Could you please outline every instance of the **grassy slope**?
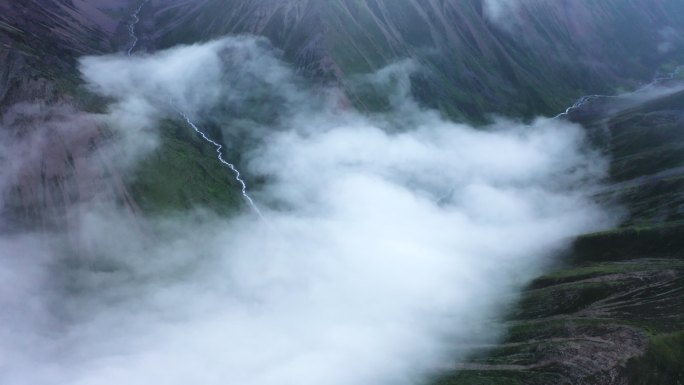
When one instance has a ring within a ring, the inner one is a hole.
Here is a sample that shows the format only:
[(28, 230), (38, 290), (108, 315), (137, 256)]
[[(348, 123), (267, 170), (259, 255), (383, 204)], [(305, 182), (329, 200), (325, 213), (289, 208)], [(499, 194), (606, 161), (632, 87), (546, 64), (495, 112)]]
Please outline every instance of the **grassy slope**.
[[(609, 383), (610, 378), (630, 379), (631, 384), (676, 384), (682, 381), (682, 282), (681, 245), (684, 235), (677, 223), (683, 212), (680, 203), (681, 178), (676, 177), (635, 185), (621, 195), (634, 212), (625, 229), (585, 237), (578, 242), (574, 261), (539, 279), (531, 286), (517, 308), (511, 311), (511, 331), (502, 345), (472, 357), (473, 368), (445, 374), (434, 382), (441, 384), (508, 384)], [(517, 43), (490, 29), (477, 36), (478, 25), (459, 26), (481, 16), (470, 0), (452, 22), (457, 30), (447, 30), (423, 3), (404, 1), (393, 6), (337, 0), (328, 2), (326, 9), (305, 9), (295, 23), (282, 22), (285, 8), (263, 24), (261, 33), (285, 36), (275, 44), (285, 48), (285, 58), (316, 74), (320, 51), (308, 56), (300, 48), (311, 39), (306, 26), (321, 27), (328, 34), (324, 54), (333, 58), (344, 76), (372, 70), (403, 54), (416, 55), (433, 70), (429, 78), (417, 80), (419, 97), (457, 118), (477, 120), (489, 110), (519, 115), (556, 111), (578, 95), (591, 91), (606, 91), (620, 80), (646, 77), (658, 63), (624, 63), (629, 71), (613, 78), (613, 72), (591, 74), (588, 70), (574, 71), (572, 61), (563, 64), (535, 56), (531, 41)], [(149, 212), (186, 209), (200, 204), (228, 214), (240, 202), (232, 175), (215, 162), (212, 149), (194, 138), (188, 128), (168, 121), (162, 125), (163, 147), (143, 163), (129, 185), (140, 204)], [(654, 126), (671, 133), (682, 127), (679, 120), (666, 119), (674, 107), (657, 107), (655, 111), (634, 111), (607, 122), (621, 140), (612, 146), (616, 157), (613, 173), (617, 181), (680, 165), (683, 142), (680, 137), (648, 138)], [(652, 41), (631, 35), (646, 26), (630, 24), (630, 4), (638, 1), (586, 2), (601, 8), (597, 14), (614, 15), (614, 29), (596, 31), (604, 42), (623, 36), (636, 45), (609, 47), (608, 53), (621, 61), (631, 58), (630, 50), (652, 50)], [(213, 20), (196, 19), (199, 27), (214, 26), (203, 30), (202, 38), (253, 28), (248, 12), (225, 19), (221, 9), (210, 9)], [(564, 26), (556, 24), (537, 27), (536, 37), (549, 44), (561, 43), (557, 51), (568, 56), (581, 56)], [(45, 57), (59, 57), (58, 47), (14, 32), (26, 55), (46, 54)], [(66, 79), (63, 92), (72, 93), (75, 82), (67, 75), (53, 73), (50, 66), (37, 68), (44, 79)], [(421, 57), (421, 46), (428, 43), (448, 49), (452, 56)], [(398, 45), (391, 39), (396, 33), (428, 39)], [(666, 1), (662, 12), (678, 14), (677, 2)], [(422, 19), (409, 28), (401, 21), (416, 14)], [(191, 28), (185, 27), (174, 32), (194, 40)], [(428, 41), (441, 34), (447, 34), (449, 42)], [(181, 38), (172, 34), (166, 36), (169, 44)], [(645, 19), (663, 23), (656, 15), (650, 14)], [(384, 11), (392, 14), (390, 22), (382, 20)], [(322, 17), (323, 24), (311, 21)], [(540, 23), (541, 15), (532, 22)]]
[[(615, 84), (634, 84), (635, 79), (645, 79), (653, 73), (655, 67), (669, 63), (674, 56), (653, 56), (657, 26), (684, 22), (670, 16), (682, 7), (676, 2), (668, 0), (642, 14), (643, 0), (593, 2), (588, 0), (567, 10), (560, 7), (523, 8), (522, 15), (526, 28), (512, 34), (502, 31), (483, 18), (480, 1), (446, 1), (440, 9), (436, 3), (406, 0), (388, 1), (377, 0), (285, 1), (208, 0), (181, 7), (147, 7), (141, 16), (149, 22), (138, 25), (142, 36), (154, 31), (144, 31), (154, 19), (155, 45), (161, 47), (204, 40), (224, 35), (245, 32), (267, 36), (282, 50), (284, 59), (292, 63), (305, 75), (320, 79), (335, 79), (343, 83), (353, 75), (373, 71), (399, 58), (412, 57), (420, 61), (429, 72), (413, 77), (414, 92), (420, 100), (458, 119), (482, 121), (489, 112), (522, 116), (560, 111), (578, 95), (591, 92), (609, 92)], [(182, 191), (188, 186), (160, 181), (136, 190), (150, 206), (185, 207), (189, 196), (197, 191)], [(382, 96), (348, 87), (349, 98), (360, 108), (381, 110), (386, 104)], [(178, 168), (169, 154), (146, 166), (150, 171), (140, 171), (153, 179), (165, 173), (155, 171), (153, 167)], [(564, 12), (588, 12), (594, 15), (583, 25), (573, 25)], [(605, 62), (601, 68), (586, 65), (590, 60)], [(164, 150), (184, 157), (177, 148)], [(198, 200), (208, 204), (209, 195)], [(179, 146), (181, 142), (165, 141)], [(215, 183), (211, 177), (205, 183)]]
[[(448, 373), (436, 380), (435, 384), (636, 384), (669, 385), (684, 383), (684, 229), (681, 217), (684, 211), (680, 185), (684, 171), (678, 171), (664, 179), (642, 177), (684, 165), (681, 150), (684, 140), (684, 95), (678, 94), (635, 109), (607, 117), (598, 115), (583, 123), (595, 129), (608, 127), (611, 133), (609, 144), (614, 157), (612, 173), (616, 182), (629, 183), (629, 188), (616, 187), (611, 193), (632, 211), (622, 227), (612, 231), (584, 236), (577, 241), (572, 255), (553, 271), (539, 278), (532, 283), (517, 306), (511, 310), (509, 335), (501, 345), (473, 356), (469, 362), (480, 364), (458, 372)], [(655, 151), (663, 155), (657, 162), (645, 162)]]
[(233, 172), (218, 162), (214, 148), (195, 136), (191, 128), (179, 121), (165, 121), (160, 124), (161, 146), (138, 166), (129, 183), (132, 194), (138, 198), (138, 203), (145, 212), (160, 213), (178, 210), (186, 210), (196, 207), (204, 207), (223, 215), (228, 215), (243, 205), (239, 184), (235, 180)]

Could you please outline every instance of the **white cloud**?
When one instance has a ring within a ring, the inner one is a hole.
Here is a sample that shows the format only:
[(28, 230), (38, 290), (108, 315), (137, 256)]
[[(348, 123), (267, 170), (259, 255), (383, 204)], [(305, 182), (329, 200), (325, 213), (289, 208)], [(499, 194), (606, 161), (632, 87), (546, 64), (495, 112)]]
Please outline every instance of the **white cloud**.
[[(542, 118), (529, 125), (503, 120), (489, 127), (478, 128), (448, 122), (404, 99), (402, 111), (368, 117), (338, 106), (319, 96), (335, 94), (304, 89), (289, 69), (274, 57), (263, 41), (242, 37), (174, 49), (138, 59), (113, 56), (84, 59), (82, 68), (93, 89), (114, 99), (110, 124), (132, 139), (117, 142), (125, 148), (163, 116), (173, 117), (167, 98), (202, 122), (254, 120), (254, 124), (223, 125), (226, 136), (241, 137), (250, 126), (256, 139), (243, 150), (247, 172), (266, 181), (254, 194), (264, 211), (265, 223), (248, 214), (226, 219), (196, 212), (152, 220), (153, 233), (142, 231), (127, 215), (94, 205), (78, 212), (80, 236), (93, 251), (85, 263), (68, 259), (58, 233), (36, 248), (24, 238), (0, 241), (11, 246), (0, 259), (0, 272), (28, 279), (14, 297), (0, 297), (0, 306), (15, 302), (26, 308), (0, 320), (2, 329), (12, 331), (13, 338), (0, 340), (1, 374), (4, 384), (151, 384), (220, 384), (271, 385), (415, 383), (432, 371), (462, 356), (472, 344), (493, 341), (502, 330), (494, 321), (504, 305), (515, 300), (515, 291), (542, 268), (575, 235), (610, 225), (610, 215), (590, 199), (608, 170), (606, 160), (589, 146), (580, 126)], [(372, 80), (401, 86), (407, 83), (395, 78), (413, 66), (399, 65)], [(19, 254), (38, 255), (50, 262), (33, 266), (17, 265)], [(249, 100), (266, 100), (256, 115)], [(1, 280), (5, 293), (17, 279)], [(266, 123), (259, 118), (265, 110), (275, 115)], [(27, 320), (51, 320), (47, 325)], [(207, 110), (217, 113), (202, 120)]]
[(503, 27), (510, 28), (515, 22), (517, 17), (517, 13), (521, 5), (522, 0), (484, 0), (482, 4), (485, 17), (494, 23)]
[(657, 47), (659, 54), (666, 54), (672, 52), (682, 41), (682, 37), (680, 33), (675, 29), (669, 26), (661, 28), (658, 32), (661, 39)]

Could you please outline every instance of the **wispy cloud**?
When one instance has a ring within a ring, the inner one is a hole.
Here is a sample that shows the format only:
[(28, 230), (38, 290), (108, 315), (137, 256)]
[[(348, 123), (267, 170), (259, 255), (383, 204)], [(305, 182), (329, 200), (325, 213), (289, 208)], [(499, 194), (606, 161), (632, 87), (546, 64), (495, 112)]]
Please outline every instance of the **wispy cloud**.
[(502, 27), (508, 29), (514, 26), (517, 20), (517, 13), (522, 5), (523, 0), (483, 0), (482, 4), (483, 8), (483, 12), (486, 18), (497, 25)]
[[(253, 176), (265, 181), (253, 194), (264, 209), (265, 224), (248, 213), (227, 219), (199, 212), (152, 219), (154, 230), (140, 231), (127, 216), (109, 206), (90, 205), (74, 214), (82, 238), (92, 251), (86, 260), (74, 261), (59, 232), (49, 236), (24, 235), (0, 238), (2, 285), (1, 307), (14, 309), (1, 317), (0, 377), (5, 384), (96, 384), (105, 382), (128, 384), (281, 384), (409, 384), (463, 356), (471, 345), (494, 340), (503, 329), (495, 322), (503, 306), (515, 300), (515, 292), (576, 235), (611, 225), (611, 215), (590, 198), (608, 172), (606, 160), (588, 144), (582, 127), (559, 120), (539, 119), (530, 125), (504, 119), (481, 129), (445, 121), (437, 112), (422, 110), (406, 96), (407, 76), (419, 68), (414, 64), (397, 64), (366, 81), (392, 95), (393, 111), (367, 116), (343, 107), (332, 91), (304, 85), (263, 40), (241, 37), (184, 47), (140, 57), (111, 56), (82, 59), (82, 69), (91, 89), (114, 100), (104, 121), (121, 136), (111, 144), (124, 150), (140, 141), (153, 144), (158, 119), (174, 117), (170, 100), (202, 124), (221, 125), (225, 138), (241, 138), (242, 166)], [(155, 147), (146, 144), (134, 152), (143, 155)], [(40, 261), (27, 266), (23, 254)], [(31, 160), (13, 159), (14, 166)]]

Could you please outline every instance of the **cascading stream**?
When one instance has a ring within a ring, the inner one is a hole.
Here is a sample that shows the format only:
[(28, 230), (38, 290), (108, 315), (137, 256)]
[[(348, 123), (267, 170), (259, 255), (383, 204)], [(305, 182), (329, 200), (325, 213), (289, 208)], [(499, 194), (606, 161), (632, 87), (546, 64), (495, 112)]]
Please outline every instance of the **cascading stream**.
[(128, 25), (129, 35), (131, 39), (131, 42), (127, 51), (127, 55), (131, 56), (138, 43), (139, 39), (136, 34), (135, 27), (140, 21), (139, 15), (143, 8), (150, 0), (143, 0), (135, 10), (131, 16), (130, 20), (131, 20), (130, 24)]
[[(586, 95), (579, 98), (574, 104), (570, 106), (563, 112), (553, 117), (554, 120), (563, 118), (570, 114), (573, 111), (582, 107), (593, 100), (601, 98), (616, 98), (620, 96), (616, 95)], [(675, 79), (684, 69), (684, 64), (676, 67), (673, 71), (663, 76), (657, 76), (650, 82), (642, 86), (631, 92), (632, 93), (636, 93), (644, 91), (656, 86), (663, 82)], [(436, 204), (441, 204), (450, 198), (455, 188), (455, 186), (436, 200)], [(672, 170), (667, 170), (671, 172)]]
[[(578, 99), (573, 105), (569, 107), (563, 112), (555, 116), (554, 119), (561, 118), (567, 116), (570, 112), (583, 106), (592, 100), (600, 98), (614, 98), (618, 96), (612, 95), (585, 95)], [(643, 91), (655, 86), (664, 81), (672, 80), (681, 73), (684, 68), (684, 66), (678, 66), (671, 72), (664, 76), (656, 76), (653, 81), (640, 87), (630, 93), (635, 93)]]
[(214, 146), (217, 154), (217, 159), (224, 165), (231, 169), (235, 174), (235, 179), (241, 184), (241, 192), (244, 198), (259, 217), (263, 220), (263, 217), (260, 211), (252, 199), (247, 192), (247, 186), (245, 182), (242, 178), (240, 172), (235, 165), (227, 161), (223, 157), (222, 150), (223, 146), (210, 138), (191, 120), (187, 114), (181, 111), (177, 111), (191, 128), (207, 142)]
[[(241, 191), (242, 195), (254, 212), (263, 220), (263, 216), (261, 212), (247, 192), (247, 187), (246, 183), (242, 178), (241, 174), (237, 167), (224, 159), (222, 151), (223, 146), (210, 138), (194, 123), (186, 113), (175, 107), (174, 103), (170, 102), (171, 106), (196, 133), (204, 140), (214, 146), (217, 154), (217, 159), (224, 165), (234, 172), (236, 181), (241, 185)], [(132, 56), (133, 52), (137, 45), (139, 38), (137, 37), (135, 27), (140, 21), (139, 15), (143, 8), (150, 0), (143, 0), (131, 16), (131, 22), (128, 27), (129, 33), (131, 40), (129, 48), (127, 51), (127, 56)]]

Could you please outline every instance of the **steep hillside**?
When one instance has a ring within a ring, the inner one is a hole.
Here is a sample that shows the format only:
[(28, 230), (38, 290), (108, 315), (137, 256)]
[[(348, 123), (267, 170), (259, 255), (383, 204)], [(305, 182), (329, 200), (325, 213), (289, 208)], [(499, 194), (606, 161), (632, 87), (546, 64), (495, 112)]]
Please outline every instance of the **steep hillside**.
[(22, 170), (16, 170), (16, 184), (3, 191), (3, 205), (0, 210), (4, 217), (10, 217), (15, 225), (11, 232), (38, 224), (46, 228), (57, 225), (52, 220), (60, 216), (67, 206), (75, 204), (92, 195), (93, 186), (99, 182), (107, 184), (106, 191), (122, 201), (134, 205), (120, 178), (110, 178), (106, 176), (117, 174), (116, 170), (92, 167), (83, 160), (91, 154), (90, 143), (101, 143), (106, 136), (106, 130), (94, 120), (83, 115), (73, 118), (75, 111), (97, 111), (99, 103), (79, 87), (80, 81), (76, 68), (76, 59), (82, 55), (112, 51), (111, 39), (115, 36), (121, 18), (125, 11), (126, 1), (103, 2), (95, 3), (78, 0), (73, 1), (6, 1), (0, 3), (0, 122), (3, 138), (13, 138), (14, 150), (30, 160)]
[[(420, 69), (412, 77), (412, 93), (423, 105), (433, 107), (455, 120), (480, 123), (497, 114), (526, 119), (539, 115), (557, 115), (584, 94), (615, 94), (644, 84), (684, 63), (684, 2), (678, 0), (520, 1), (503, 15), (493, 13), (481, 0), (149, 0), (140, 11), (137, 53), (213, 39), (228, 34), (254, 34), (267, 37), (285, 60), (308, 81), (338, 86), (354, 106), (371, 112), (387, 108), (387, 94), (357, 88), (357, 78), (403, 58), (413, 59)], [(563, 117), (583, 125), (611, 158), (611, 186), (595, 198), (607, 202), (619, 201), (627, 211), (621, 226), (611, 231), (582, 236), (550, 272), (532, 282), (508, 317), (508, 334), (499, 346), (486, 346), (465, 362), (454, 363), (434, 384), (657, 384), (668, 385), (684, 383), (684, 109), (684, 92), (676, 91), (629, 104), (620, 98), (594, 97)], [(136, 1), (31, 0), (0, 2), (0, 128), (4, 136), (16, 139), (16, 147), (1, 150), (29, 158), (28, 166), (18, 170), (12, 186), (3, 186), (0, 213), (12, 225), (0, 230), (8, 233), (27, 228), (41, 230), (71, 225), (64, 209), (97, 195), (135, 215), (154, 215), (203, 207), (227, 216), (242, 204), (237, 182), (216, 162), (215, 153), (178, 119), (164, 120), (160, 148), (142, 162), (131, 176), (111, 165), (91, 162), (113, 133), (89, 115), (103, 112), (106, 102), (83, 88), (75, 64), (79, 55), (124, 52), (130, 42), (128, 32), (131, 13), (140, 3)], [(675, 86), (680, 75), (660, 84)]]
[(437, 384), (642, 384), (663, 385), (683, 383), (684, 374), (684, 239), (682, 185), (684, 178), (684, 92), (677, 91), (647, 102), (634, 104), (619, 98), (598, 98), (571, 113), (570, 118), (580, 121), (608, 146), (613, 158), (611, 169), (613, 184), (602, 196), (618, 198), (629, 211), (620, 228), (607, 232), (587, 235), (578, 239), (572, 252), (555, 270), (535, 280), (525, 293), (519, 305), (511, 311), (508, 336), (499, 347), (485, 348), (468, 362), (455, 365), (459, 372), (439, 378)]
[[(82, 56), (122, 51), (130, 42), (128, 28), (131, 12), (140, 4), (136, 1), (47, 1), (34, 0), (26, 2), (0, 2), (0, 125), (3, 137), (13, 138), (15, 150), (29, 156), (22, 169), (16, 171), (16, 183), (3, 191), (3, 202), (0, 213), (14, 224), (8, 231), (36, 228), (72, 227), (65, 215), (68, 208), (104, 194), (108, 200), (122, 205), (132, 212), (155, 212), (193, 207), (197, 205), (209, 206), (224, 213), (238, 206), (235, 182), (215, 161), (212, 151), (202, 146), (176, 121), (166, 122), (170, 129), (165, 131), (164, 145), (158, 153), (143, 163), (137, 176), (126, 175), (114, 165), (92, 162), (99, 148), (105, 148), (113, 133), (87, 113), (102, 113), (105, 103), (83, 87), (77, 68), (77, 59)], [(179, 169), (186, 169), (185, 178), (174, 178)], [(196, 168), (204, 171), (195, 174)]]
[(81, 0), (69, 1), (45, 1), (31, 0), (22, 2), (8, 1), (0, 2), (0, 93), (0, 112), (17, 101), (29, 100), (37, 98), (55, 98), (67, 91), (56, 89), (59, 82), (74, 81), (76, 57), (86, 54), (109, 52), (113, 49), (111, 44), (129, 1), (124, 0), (94, 3)]
[[(369, 72), (401, 58), (410, 57), (421, 62), (425, 70), (414, 77), (414, 92), (425, 104), (437, 107), (456, 118), (480, 120), (487, 113), (530, 116), (541, 113), (550, 115), (561, 111), (574, 99), (584, 94), (611, 93), (619, 87), (629, 88), (651, 79), (660, 66), (681, 61), (681, 37), (675, 32), (684, 28), (684, 5), (677, 1), (624, 0), (565, 2), (523, 1), (501, 20), (489, 17), (481, 0), (454, 1), (373, 0), (364, 2), (340, 0), (322, 2), (302, 0), (272, 1), (212, 0), (194, 1), (152, 0), (147, 15), (155, 21), (146, 24), (148, 40), (162, 46), (213, 38), (228, 33), (252, 33), (269, 37), (276, 46), (283, 49), (285, 58), (307, 75), (345, 83), (352, 75)], [(373, 109), (378, 106), (359, 95), (358, 105)]]

